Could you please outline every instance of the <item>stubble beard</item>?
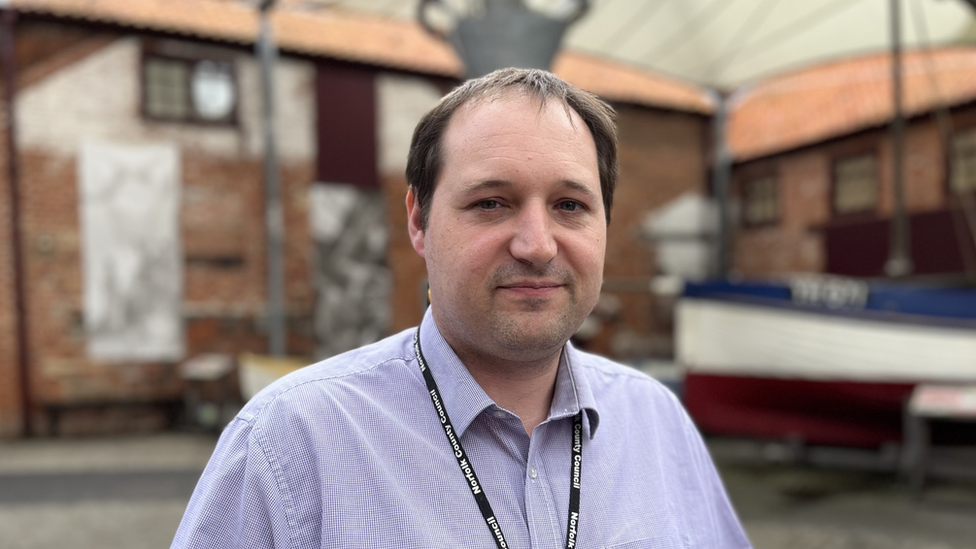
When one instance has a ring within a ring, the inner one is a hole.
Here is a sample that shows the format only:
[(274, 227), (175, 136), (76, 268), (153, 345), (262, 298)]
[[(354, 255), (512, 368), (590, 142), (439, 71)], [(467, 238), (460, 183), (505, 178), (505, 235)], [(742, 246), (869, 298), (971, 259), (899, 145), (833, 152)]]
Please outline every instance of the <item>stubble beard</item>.
[[(510, 264), (491, 274), (482, 288), (481, 298), (458, 296), (446, 299), (440, 307), (437, 298), (433, 300), (434, 315), (442, 334), (468, 368), (477, 364), (511, 376), (535, 375), (552, 366), (552, 358), (558, 358), (563, 346), (574, 333), (595, 304), (597, 296), (590, 296), (573, 271), (567, 268), (550, 265), (540, 269), (520, 264)], [(508, 302), (504, 307), (499, 301), (498, 286), (516, 280), (524, 280), (533, 278), (558, 281), (567, 295), (557, 296), (558, 304), (554, 304), (550, 298), (523, 299), (514, 305)]]
[[(539, 269), (516, 264), (504, 267), (495, 272), (489, 279), (487, 289), (492, 297), (488, 301), (489, 309), (486, 313), (485, 325), (495, 343), (500, 347), (499, 351), (514, 362), (538, 360), (559, 352), (561, 348), (578, 329), (588, 311), (580, 311), (584, 306), (581, 302), (579, 282), (574, 274), (566, 268), (549, 265)], [(498, 286), (515, 279), (543, 279), (556, 281), (563, 285), (562, 290), (568, 295), (555, 297), (560, 301), (555, 306), (549, 298), (519, 300), (515, 311), (496, 302)]]

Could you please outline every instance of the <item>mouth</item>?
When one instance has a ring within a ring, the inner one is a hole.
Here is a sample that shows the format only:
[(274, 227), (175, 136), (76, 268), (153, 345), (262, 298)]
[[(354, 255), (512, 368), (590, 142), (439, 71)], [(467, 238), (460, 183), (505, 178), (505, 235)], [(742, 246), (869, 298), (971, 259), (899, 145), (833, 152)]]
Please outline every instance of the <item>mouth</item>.
[(540, 280), (526, 280), (522, 281), (514, 281), (499, 285), (497, 288), (504, 292), (525, 297), (546, 297), (552, 295), (565, 286), (565, 284), (556, 281)]

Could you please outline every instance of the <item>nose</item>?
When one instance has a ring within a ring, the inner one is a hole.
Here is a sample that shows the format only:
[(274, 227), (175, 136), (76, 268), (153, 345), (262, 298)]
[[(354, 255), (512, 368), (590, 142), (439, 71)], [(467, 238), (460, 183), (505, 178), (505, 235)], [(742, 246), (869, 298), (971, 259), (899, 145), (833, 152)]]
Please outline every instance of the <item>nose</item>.
[(546, 204), (538, 204), (532, 203), (523, 207), (518, 216), (514, 234), (510, 246), (511, 253), (518, 261), (536, 266), (541, 266), (547, 264), (556, 256), (557, 248), (552, 225), (553, 221), (550, 215)]

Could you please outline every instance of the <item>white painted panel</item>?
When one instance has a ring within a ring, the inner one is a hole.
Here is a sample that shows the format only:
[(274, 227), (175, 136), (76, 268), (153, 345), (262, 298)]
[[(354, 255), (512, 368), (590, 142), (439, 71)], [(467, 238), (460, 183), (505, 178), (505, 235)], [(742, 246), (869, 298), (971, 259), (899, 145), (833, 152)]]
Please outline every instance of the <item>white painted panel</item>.
[(182, 256), (179, 237), (180, 162), (177, 147), (170, 145), (119, 145), (89, 142), (82, 147), (79, 162), (79, 203), (83, 245), (84, 313), (89, 357), (96, 360), (115, 361), (138, 360), (181, 360), (184, 355), (183, 331), (180, 310), (182, 299)]
[(708, 300), (686, 299), (678, 304), (676, 342), (679, 362), (694, 372), (793, 378), (873, 381), (976, 380), (976, 330), (886, 322)]
[[(84, 140), (93, 139), (114, 142), (143, 143), (171, 142), (186, 150), (222, 158), (259, 157), (263, 155), (262, 109), (258, 64), (252, 55), (240, 54), (235, 57), (239, 96), (238, 126), (210, 126), (188, 123), (150, 121), (143, 119), (140, 113), (140, 40), (134, 37), (120, 39), (22, 90), (18, 97), (18, 138), (22, 147), (74, 156)], [(281, 160), (309, 160), (315, 157), (315, 71), (313, 63), (281, 58), (275, 72), (277, 147)]]
[[(285, 160), (314, 159), (316, 154), (316, 125), (315, 66), (311, 63), (279, 57), (274, 74), (276, 145), (279, 156)], [(239, 112), (248, 155), (261, 157), (264, 153), (264, 135), (262, 115), (263, 101), (260, 92), (261, 88), (259, 64), (253, 57), (238, 57), (237, 66), (241, 96), (241, 108)]]
[(378, 144), (381, 174), (402, 174), (405, 170), (409, 148), (414, 129), (422, 117), (437, 105), (441, 97), (440, 91), (426, 79), (398, 75), (382, 74), (377, 77), (378, 127)]

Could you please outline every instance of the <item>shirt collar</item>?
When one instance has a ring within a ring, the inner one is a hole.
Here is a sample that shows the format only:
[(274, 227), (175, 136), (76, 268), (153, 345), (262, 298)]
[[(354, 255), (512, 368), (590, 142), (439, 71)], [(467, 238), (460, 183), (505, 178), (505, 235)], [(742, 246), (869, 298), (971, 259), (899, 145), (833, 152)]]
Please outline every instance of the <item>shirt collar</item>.
[[(494, 401), (489, 397), (463, 364), (437, 327), (429, 306), (420, 327), (420, 341), (425, 359), (437, 384), (455, 431), (462, 436), (474, 419), (486, 409), (495, 405)], [(583, 409), (586, 427), (592, 439), (599, 423), (599, 416), (591, 388), (580, 366), (581, 362), (578, 351), (567, 342), (561, 355), (552, 405), (550, 411), (550, 420), (571, 417)]]
[(425, 359), (435, 380), (455, 431), (462, 436), (473, 420), (487, 408), (495, 404), (475, 380), (437, 328), (429, 306), (420, 327), (420, 341)]
[(555, 419), (572, 416), (584, 409), (584, 424), (592, 440), (599, 425), (599, 414), (591, 386), (581, 366), (582, 362), (580, 352), (573, 347), (571, 343), (567, 342), (561, 355), (552, 405), (550, 412), (550, 418)]

